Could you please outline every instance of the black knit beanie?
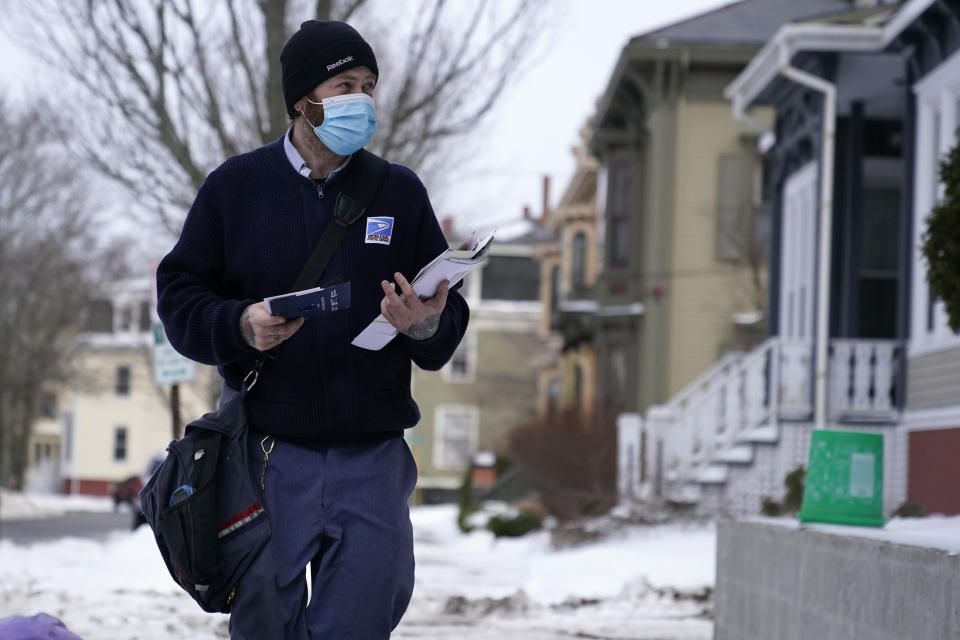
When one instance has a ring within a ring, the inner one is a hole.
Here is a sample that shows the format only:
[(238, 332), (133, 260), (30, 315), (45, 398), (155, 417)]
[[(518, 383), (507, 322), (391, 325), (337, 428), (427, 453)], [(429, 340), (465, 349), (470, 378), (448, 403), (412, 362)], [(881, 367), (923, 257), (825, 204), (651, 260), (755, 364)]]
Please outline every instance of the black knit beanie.
[(375, 75), (379, 75), (376, 59), (370, 46), (354, 28), (343, 22), (310, 20), (302, 23), (301, 27), (285, 44), (280, 55), (283, 94), (288, 114), (292, 117), (296, 115), (293, 105), (319, 84), (331, 77), (349, 69), (360, 66), (367, 66)]

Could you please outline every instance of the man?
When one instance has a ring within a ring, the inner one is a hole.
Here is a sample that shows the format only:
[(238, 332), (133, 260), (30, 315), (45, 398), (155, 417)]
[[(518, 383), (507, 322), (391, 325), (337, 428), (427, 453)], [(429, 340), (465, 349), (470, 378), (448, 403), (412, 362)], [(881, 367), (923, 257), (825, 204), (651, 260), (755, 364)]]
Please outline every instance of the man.
[[(407, 607), (413, 588), (412, 530), (406, 503), (416, 481), (416, 466), (401, 434), (421, 417), (410, 392), (411, 360), (424, 369), (437, 370), (450, 359), (465, 331), (469, 312), (461, 295), (443, 284), (431, 299), (420, 300), (407, 281), (447, 246), (421, 181), (408, 169), (391, 163), (378, 195), (364, 216), (392, 218), (392, 228), (367, 236), (365, 218), (350, 226), (319, 282), (351, 282), (351, 308), (310, 319), (286, 320), (269, 315), (262, 298), (288, 292), (327, 225), (331, 224), (341, 176), (350, 166), (351, 156), (368, 142), (376, 127), (372, 99), (379, 72), (373, 50), (351, 26), (337, 22), (308, 21), (288, 40), (280, 56), (284, 97), (293, 125), (284, 137), (257, 150), (231, 158), (209, 175), (197, 194), (177, 243), (158, 268), (158, 310), (173, 347), (197, 361), (217, 365), (224, 380), (224, 397), (232, 397), (263, 352), (279, 347), (276, 358), (267, 361), (245, 403), (251, 431), (251, 462), (273, 530), (270, 540), (238, 585), (231, 606), (230, 632), (232, 638), (387, 638)], [(380, 312), (402, 333), (379, 352), (352, 347), (351, 340)]]

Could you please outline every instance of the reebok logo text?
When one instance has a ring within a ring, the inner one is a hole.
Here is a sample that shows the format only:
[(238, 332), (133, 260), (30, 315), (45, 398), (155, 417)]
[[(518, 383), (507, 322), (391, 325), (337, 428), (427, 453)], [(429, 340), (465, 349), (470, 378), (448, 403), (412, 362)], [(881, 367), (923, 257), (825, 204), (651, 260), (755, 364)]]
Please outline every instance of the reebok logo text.
[(354, 60), (354, 56), (348, 56), (341, 59), (331, 64), (327, 65), (326, 70), (330, 71), (346, 63), (350, 62)]

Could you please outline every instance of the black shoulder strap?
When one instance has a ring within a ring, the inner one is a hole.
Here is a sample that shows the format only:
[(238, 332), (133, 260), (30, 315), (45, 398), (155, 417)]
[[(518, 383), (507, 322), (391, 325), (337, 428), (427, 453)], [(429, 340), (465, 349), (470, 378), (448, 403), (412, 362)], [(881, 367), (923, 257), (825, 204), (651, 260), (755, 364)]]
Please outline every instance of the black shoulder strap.
[(361, 148), (353, 157), (345, 169), (335, 205), (334, 218), (325, 230), (304, 267), (298, 276), (292, 290), (297, 291), (313, 287), (326, 267), (349, 226), (360, 218), (376, 197), (386, 176), (388, 165), (387, 161)]

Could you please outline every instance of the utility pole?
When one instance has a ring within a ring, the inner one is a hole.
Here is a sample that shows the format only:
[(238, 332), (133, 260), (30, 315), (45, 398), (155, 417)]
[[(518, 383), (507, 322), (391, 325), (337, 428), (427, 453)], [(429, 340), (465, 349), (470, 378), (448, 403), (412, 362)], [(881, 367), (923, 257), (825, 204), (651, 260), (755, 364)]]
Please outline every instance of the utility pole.
[(173, 439), (177, 440), (182, 437), (182, 428), (180, 412), (180, 393), (179, 384), (173, 384), (171, 387), (170, 400), (172, 423), (172, 431)]

